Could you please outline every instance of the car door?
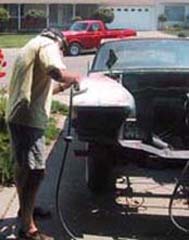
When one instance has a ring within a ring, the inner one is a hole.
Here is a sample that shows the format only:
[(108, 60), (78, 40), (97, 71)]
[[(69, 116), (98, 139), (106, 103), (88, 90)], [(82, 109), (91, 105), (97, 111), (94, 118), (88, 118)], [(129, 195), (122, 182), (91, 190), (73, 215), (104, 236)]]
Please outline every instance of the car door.
[(89, 44), (89, 48), (97, 48), (99, 47), (102, 36), (102, 29), (99, 23), (92, 23), (89, 28), (88, 30), (88, 34), (87, 32), (88, 36)]

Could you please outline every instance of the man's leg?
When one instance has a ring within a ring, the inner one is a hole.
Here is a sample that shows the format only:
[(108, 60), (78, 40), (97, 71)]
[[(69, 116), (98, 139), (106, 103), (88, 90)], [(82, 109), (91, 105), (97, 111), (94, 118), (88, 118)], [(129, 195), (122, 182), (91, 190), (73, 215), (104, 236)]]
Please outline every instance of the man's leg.
[(11, 139), (12, 157), (15, 162), (15, 181), (19, 199), (21, 214), (20, 218), (21, 222), (21, 227), (18, 238), (20, 239), (41, 240), (52, 240), (53, 238), (47, 236), (39, 232), (33, 218), (33, 213), (36, 196), (38, 190), (41, 182), (44, 176), (45, 168), (45, 159), (43, 155), (44, 149), (44, 131), (42, 130), (16, 124), (9, 124), (10, 135)]
[(18, 195), (19, 199), (21, 214), (21, 226), (22, 230), (26, 232), (31, 233), (35, 232), (37, 230), (37, 226), (36, 225), (33, 218), (33, 213), (36, 195), (39, 188), (41, 182), (44, 176), (44, 170), (32, 170), (20, 167), (17, 165), (15, 169), (15, 178)]

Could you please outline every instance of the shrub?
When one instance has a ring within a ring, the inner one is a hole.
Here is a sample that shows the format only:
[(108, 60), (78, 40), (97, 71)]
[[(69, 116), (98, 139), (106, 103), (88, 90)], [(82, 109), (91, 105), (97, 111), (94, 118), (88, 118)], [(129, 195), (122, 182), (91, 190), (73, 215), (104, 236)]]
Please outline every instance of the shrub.
[(35, 9), (32, 9), (28, 10), (28, 11), (25, 16), (27, 19), (43, 19), (47, 16), (45, 16), (45, 12), (42, 10)]
[(36, 30), (42, 29), (46, 27), (46, 16), (44, 11), (42, 10), (35, 9), (31, 9), (29, 10), (28, 11), (25, 16), (25, 19), (23, 19), (22, 24), (23, 24), (22, 27), (27, 30), (25, 31), (30, 31), (35, 29)]
[(177, 36), (179, 37), (183, 37), (184, 38), (188, 36), (183, 32), (179, 32)]
[(71, 22), (74, 23), (76, 21), (78, 21), (83, 20), (81, 16), (76, 16), (72, 18)]
[(0, 21), (8, 21), (10, 16), (9, 17), (9, 12), (4, 8), (0, 8)]
[(166, 22), (167, 20), (167, 18), (165, 14), (160, 14), (158, 18), (158, 21), (161, 22)]
[(5, 118), (5, 112), (7, 99), (6, 94), (7, 92), (5, 87), (1, 87), (0, 90), (0, 183), (4, 184), (6, 183), (7, 184), (13, 182), (13, 166), (12, 161), (10, 157), (10, 150), (9, 141), (9, 137), (6, 125)]
[(6, 130), (5, 114), (6, 105), (7, 99), (6, 95), (7, 91), (5, 87), (1, 87), (3, 88), (0, 88), (0, 132), (4, 132), (4, 131), (6, 132), (7, 128)]
[(63, 104), (58, 101), (53, 101), (52, 104), (51, 108), (51, 112), (52, 114), (56, 114), (58, 113), (63, 115), (67, 115), (68, 113), (68, 108), (67, 106)]
[[(5, 115), (6, 101), (7, 99), (6, 94), (7, 92), (5, 87), (1, 87), (0, 90), (0, 183), (8, 183), (13, 181), (13, 166), (10, 158), (9, 139), (6, 125), (5, 120)], [(2, 50), (0, 48), (0, 78), (4, 77), (6, 75), (6, 71), (5, 73), (4, 69), (6, 66), (6, 62), (4, 58), (5, 58)]]
[(45, 132), (46, 142), (47, 146), (48, 145), (52, 142), (51, 141), (57, 138), (60, 131), (60, 129), (56, 127), (57, 123), (56, 119), (52, 117), (50, 117), (49, 120), (47, 128)]
[(95, 10), (91, 17), (92, 18), (94, 19), (103, 21), (105, 23), (111, 23), (114, 19), (114, 14), (112, 10), (108, 8), (100, 8), (96, 10)]
[(10, 154), (9, 137), (6, 125), (5, 118), (5, 112), (7, 99), (6, 94), (6, 88), (1, 88), (0, 91), (0, 184), (7, 184), (13, 182), (14, 175), (13, 174), (13, 165), (11, 157), (10, 159)]
[(0, 131), (0, 184), (7, 184), (12, 183), (14, 178), (13, 169), (13, 165), (12, 160), (10, 156), (9, 138), (8, 135), (7, 131)]
[(158, 20), (160, 24), (160, 29), (163, 29), (164, 28), (164, 24), (167, 20), (167, 16), (165, 14), (161, 14), (158, 16)]

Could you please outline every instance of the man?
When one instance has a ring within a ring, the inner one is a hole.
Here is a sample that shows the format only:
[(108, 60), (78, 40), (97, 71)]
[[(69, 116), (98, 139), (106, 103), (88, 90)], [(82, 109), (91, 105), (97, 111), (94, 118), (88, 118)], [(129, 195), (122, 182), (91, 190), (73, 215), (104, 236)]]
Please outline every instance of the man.
[[(58, 31), (54, 29), (48, 29), (43, 31), (40, 35), (29, 41), (21, 50), (16, 59), (9, 88), (9, 97), (6, 116), (11, 138), (12, 156), (15, 162), (15, 181), (19, 199), (20, 211), (21, 227), (18, 238), (23, 239), (40, 240), (53, 239), (39, 232), (33, 217), (34, 205), (37, 191), (44, 176), (45, 166), (45, 160), (43, 156), (44, 144), (44, 131), (47, 125), (51, 104), (52, 94), (63, 90), (80, 81), (80, 75), (68, 71), (63, 63), (63, 57), (61, 49), (63, 42), (63, 35)], [(53, 79), (58, 82), (58, 86), (53, 90)]]

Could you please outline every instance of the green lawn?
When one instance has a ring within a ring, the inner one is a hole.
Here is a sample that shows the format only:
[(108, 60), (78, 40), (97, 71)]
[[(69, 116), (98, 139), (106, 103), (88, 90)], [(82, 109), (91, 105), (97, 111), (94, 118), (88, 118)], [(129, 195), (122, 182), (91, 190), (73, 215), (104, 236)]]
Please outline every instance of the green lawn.
[(19, 48), (21, 47), (26, 43), (32, 38), (37, 35), (35, 34), (0, 34), (0, 48)]

